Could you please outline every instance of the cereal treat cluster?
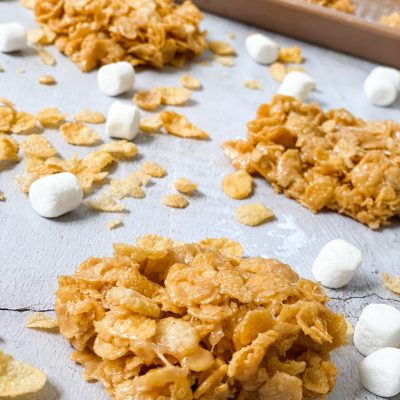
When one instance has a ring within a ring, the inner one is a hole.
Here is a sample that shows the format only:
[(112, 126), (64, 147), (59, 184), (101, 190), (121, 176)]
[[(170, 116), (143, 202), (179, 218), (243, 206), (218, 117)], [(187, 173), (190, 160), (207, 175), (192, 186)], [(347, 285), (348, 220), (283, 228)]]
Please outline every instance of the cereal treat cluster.
[(114, 244), (114, 256), (107, 258), (90, 258), (80, 265), (74, 275), (60, 277), (56, 300), (56, 311), (61, 333), (76, 348), (71, 358), (85, 367), (84, 378), (101, 381), (112, 398), (118, 400), (202, 399), (300, 400), (305, 396), (322, 398), (334, 388), (337, 371), (329, 356), (331, 351), (346, 342), (346, 323), (344, 317), (335, 313), (326, 307), (327, 297), (317, 283), (302, 279), (287, 265), (273, 259), (242, 258), (243, 249), (238, 243), (225, 239), (206, 239), (198, 244), (184, 244), (154, 235), (139, 238), (136, 245)]
[(344, 109), (334, 109), (326, 113), (316, 104), (306, 104), (291, 97), (273, 96), (272, 102), (259, 106), (256, 119), (249, 123), (247, 139), (228, 141), (223, 144), (224, 151), (231, 159), (236, 168), (243, 169), (252, 174), (259, 173), (279, 192), (283, 192), (315, 212), (325, 209), (334, 210), (347, 215), (375, 229), (382, 225), (388, 224), (392, 217), (400, 215), (400, 125), (392, 121), (365, 121), (355, 117)]
[(177, 5), (171, 0), (36, 0), (34, 10), (37, 21), (44, 28), (52, 33), (55, 45), (66, 55), (84, 71), (89, 71), (102, 65), (123, 60), (127, 61), (134, 65), (148, 65), (161, 68), (167, 64), (182, 66), (186, 60), (200, 55), (207, 47), (203, 33), (198, 30), (202, 15), (198, 8), (189, 1)]
[(354, 13), (356, 9), (356, 7), (352, 0), (306, 0), (310, 3), (318, 4), (319, 5), (330, 8), (335, 9), (335, 10), (347, 13)]

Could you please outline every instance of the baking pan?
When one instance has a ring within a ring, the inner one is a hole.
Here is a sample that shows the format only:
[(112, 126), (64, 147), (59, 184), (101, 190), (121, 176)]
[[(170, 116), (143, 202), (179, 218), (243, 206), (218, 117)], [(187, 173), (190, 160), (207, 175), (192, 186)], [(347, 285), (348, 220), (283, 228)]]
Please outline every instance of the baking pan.
[(400, 68), (400, 29), (391, 28), (379, 24), (380, 16), (389, 14), (394, 11), (400, 11), (400, 0), (360, 0), (356, 1), (357, 10), (355, 14), (348, 14), (330, 9), (301, 0), (193, 0), (203, 10), (218, 14), (222, 16), (234, 19), (289, 36), (307, 41), (336, 50), (371, 60), (384, 65)]

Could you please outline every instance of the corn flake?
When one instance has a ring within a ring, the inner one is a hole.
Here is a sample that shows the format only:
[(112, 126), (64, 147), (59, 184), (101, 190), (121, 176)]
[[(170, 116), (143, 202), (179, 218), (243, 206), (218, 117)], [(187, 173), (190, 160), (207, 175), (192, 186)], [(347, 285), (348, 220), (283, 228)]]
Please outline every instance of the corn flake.
[(180, 192), (184, 194), (190, 195), (191, 194), (196, 190), (197, 190), (197, 185), (191, 181), (186, 178), (182, 178), (184, 177), (177, 179), (174, 184), (175, 188)]
[(194, 125), (184, 116), (177, 113), (173, 111), (161, 111), (160, 116), (163, 126), (169, 134), (180, 137), (184, 138), (197, 139), (208, 139), (209, 135), (204, 131)]
[(107, 229), (112, 230), (117, 228), (123, 225), (123, 221), (121, 220), (112, 220), (114, 221), (109, 221), (107, 224)]
[(112, 154), (115, 158), (119, 159), (124, 158), (132, 158), (136, 156), (138, 152), (137, 146), (133, 143), (126, 140), (120, 140), (107, 143), (100, 146), (99, 150)]
[(225, 255), (231, 255), (241, 257), (243, 256), (244, 250), (242, 246), (237, 242), (228, 238), (207, 238), (200, 241), (199, 244), (203, 246), (207, 246), (212, 247), (216, 249)]
[(11, 104), (4, 103), (4, 101), (1, 102), (7, 106), (5, 107), (0, 107), (0, 132), (6, 133), (10, 133), (16, 117), (16, 111), (15, 111), (12, 106), (12, 102)]
[(15, 140), (4, 134), (0, 134), (0, 162), (3, 161), (19, 161), (18, 153), (19, 149), (19, 145), (18, 144)]
[(97, 124), (101, 124), (105, 122), (106, 121), (106, 117), (102, 113), (88, 110), (83, 108), (80, 112), (73, 115), (73, 119), (78, 122), (84, 123)]
[(276, 81), (280, 83), (284, 80), (285, 76), (290, 72), (294, 71), (305, 72), (305, 69), (301, 66), (288, 66), (282, 63), (278, 62), (269, 66), (268, 71), (270, 76)]
[(235, 54), (235, 50), (229, 43), (222, 41), (209, 41), (208, 44), (210, 51), (217, 55), (222, 56), (230, 56)]
[(48, 158), (54, 156), (57, 152), (48, 139), (41, 135), (37, 134), (32, 134), (27, 137), (24, 141), (22, 141), (20, 145), (22, 150), (26, 156), (29, 156), (43, 158)]
[(144, 91), (146, 90), (139, 91), (134, 95), (133, 100), (136, 104), (139, 107), (145, 110), (152, 111), (158, 108), (161, 104), (161, 92), (157, 90), (153, 89), (150, 91)]
[(157, 87), (152, 90), (158, 92), (161, 96), (161, 103), (165, 105), (175, 106), (179, 106), (184, 104), (190, 99), (191, 95), (191, 91), (185, 88), (175, 87), (170, 87), (165, 86), (161, 87)]
[(144, 173), (152, 177), (159, 178), (160, 178), (164, 177), (167, 173), (166, 169), (160, 165), (156, 163), (147, 161), (145, 161), (142, 166), (141, 169)]
[(182, 85), (183, 86), (188, 89), (193, 90), (200, 89), (202, 85), (199, 79), (193, 76), (186, 74), (182, 76), (181, 75), (180, 81)]
[(228, 196), (234, 199), (245, 199), (251, 194), (252, 190), (253, 181), (251, 176), (244, 170), (239, 170), (224, 177), (221, 183), (222, 191)]
[(156, 114), (154, 115), (146, 116), (141, 119), (139, 127), (141, 131), (148, 133), (154, 133), (159, 132), (162, 126), (162, 123), (160, 118), (160, 114)]
[(226, 67), (232, 67), (235, 65), (234, 58), (231, 56), (221, 56), (218, 55), (214, 56), (213, 60), (219, 64)]
[(386, 288), (392, 292), (398, 295), (400, 295), (400, 275), (396, 276), (392, 276), (386, 273), (384, 273), (383, 276), (383, 281)]
[(255, 226), (259, 225), (275, 217), (273, 211), (267, 208), (261, 203), (255, 203), (253, 204), (248, 204), (238, 207), (235, 214), (237, 221), (244, 225)]
[(12, 132), (17, 134), (22, 133), (26, 133), (33, 130), (37, 126), (36, 124), (37, 120), (36, 120), (35, 116), (25, 112), (16, 112), (15, 120), (12, 127)]
[(0, 352), (0, 392), (2, 397), (15, 397), (40, 391), (44, 386), (46, 382), (46, 375), (40, 370), (26, 363), (13, 359), (13, 357), (1, 351)]
[(44, 65), (53, 66), (56, 64), (56, 60), (54, 56), (46, 50), (40, 45), (38, 45), (37, 48), (38, 53), (41, 60)]
[(186, 198), (179, 194), (168, 194), (170, 195), (165, 195), (163, 199), (163, 204), (169, 207), (176, 208), (185, 208), (189, 205), (189, 201)]
[(62, 113), (56, 108), (45, 108), (38, 112), (36, 115), (37, 120), (40, 122), (43, 127), (50, 127), (48, 128), (57, 127), (60, 123), (64, 122), (67, 115)]
[(47, 315), (41, 312), (37, 312), (31, 315), (30, 315), (26, 322), (25, 326), (28, 328), (37, 329), (54, 329), (58, 327), (58, 322)]
[(261, 90), (263, 86), (261, 82), (256, 80), (246, 80), (244, 83), (245, 86), (250, 89), (255, 90)]
[(121, 199), (128, 196), (133, 198), (140, 199), (144, 197), (145, 195), (141, 187), (143, 184), (140, 177), (137, 172), (133, 172), (125, 178), (111, 180), (110, 185), (111, 185), (108, 192), (112, 197), (117, 199)]
[(63, 137), (69, 144), (81, 146), (88, 146), (97, 144), (101, 139), (98, 133), (89, 127), (84, 125), (79, 122), (68, 122), (60, 125), (60, 132)]
[(58, 82), (56, 80), (53, 76), (49, 75), (44, 75), (46, 76), (42, 76), (38, 79), (38, 83), (42, 84), (43, 85), (54, 85)]
[(126, 212), (127, 208), (126, 206), (117, 202), (109, 193), (105, 192), (101, 192), (95, 201), (88, 200), (86, 203), (90, 208), (97, 211), (110, 212), (115, 212), (117, 213)]
[(279, 49), (278, 62), (287, 63), (296, 63), (298, 64), (303, 62), (302, 52), (300, 47), (290, 47), (286, 48), (281, 48)]

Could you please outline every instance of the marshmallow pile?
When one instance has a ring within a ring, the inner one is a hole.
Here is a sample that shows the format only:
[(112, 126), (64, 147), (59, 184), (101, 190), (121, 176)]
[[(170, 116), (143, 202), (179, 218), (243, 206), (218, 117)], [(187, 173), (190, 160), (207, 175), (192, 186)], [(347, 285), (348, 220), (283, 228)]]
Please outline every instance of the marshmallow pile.
[(378, 106), (388, 106), (394, 103), (397, 99), (400, 88), (400, 71), (393, 68), (379, 66), (373, 69), (364, 82), (364, 91), (367, 98), (371, 104)]
[(0, 51), (5, 53), (18, 51), (22, 50), (27, 47), (27, 32), (25, 28), (22, 24), (14, 22), (4, 23), (0, 24)]

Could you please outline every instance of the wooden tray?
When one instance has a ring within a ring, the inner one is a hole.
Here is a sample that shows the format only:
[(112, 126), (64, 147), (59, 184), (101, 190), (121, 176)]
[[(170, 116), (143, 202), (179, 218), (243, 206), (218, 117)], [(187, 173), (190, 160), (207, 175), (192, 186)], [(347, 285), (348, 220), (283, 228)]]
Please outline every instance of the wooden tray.
[(356, 13), (352, 15), (330, 9), (301, 0), (193, 0), (203, 11), (208, 11), (286, 35), (307, 41), (326, 47), (371, 60), (384, 65), (400, 68), (400, 30), (380, 25), (379, 20), (382, 15), (387, 15), (394, 11), (400, 11), (400, 0), (356, 0), (357, 9)]

